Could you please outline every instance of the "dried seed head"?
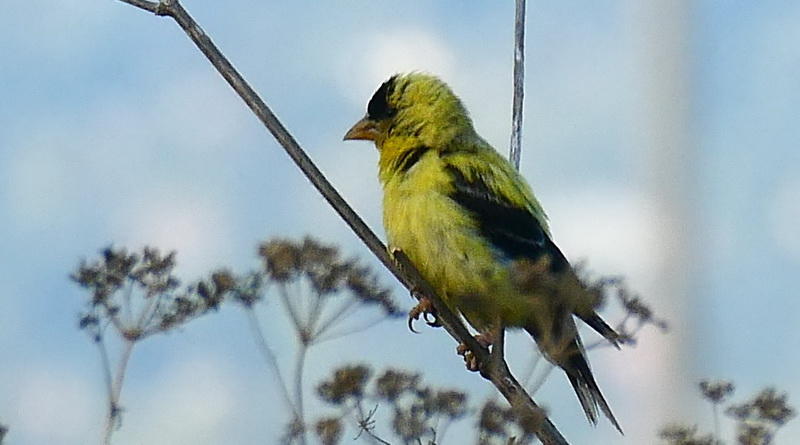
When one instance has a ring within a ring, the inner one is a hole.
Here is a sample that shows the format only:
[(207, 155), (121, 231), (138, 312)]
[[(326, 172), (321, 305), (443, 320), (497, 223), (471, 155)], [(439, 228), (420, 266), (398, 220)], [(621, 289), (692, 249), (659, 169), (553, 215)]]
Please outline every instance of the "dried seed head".
[(732, 382), (720, 380), (721, 381), (712, 381), (704, 380), (699, 383), (699, 386), (703, 397), (715, 404), (720, 403), (734, 392), (734, 386)]
[(355, 365), (353, 366), (348, 366), (337, 369), (331, 379), (322, 383), (318, 386), (317, 391), (320, 397), (327, 402), (336, 405), (340, 404), (350, 398), (360, 399), (363, 395), (364, 387), (372, 371), (367, 366), (361, 365)]
[(414, 390), (417, 386), (419, 379), (419, 374), (412, 374), (397, 370), (389, 369), (382, 374), (375, 382), (376, 393), (380, 397), (389, 401), (393, 401), (408, 391)]
[(341, 422), (339, 418), (331, 417), (321, 419), (316, 423), (315, 428), (316, 433), (323, 445), (335, 445), (339, 443), (342, 435), (343, 430)]
[(679, 425), (671, 425), (662, 429), (659, 434), (659, 437), (665, 440), (668, 445), (722, 445), (722, 443), (709, 434), (705, 435), (700, 435), (697, 430), (696, 426), (690, 427)]
[(506, 436), (508, 433), (507, 427), (513, 417), (509, 409), (502, 407), (493, 401), (488, 401), (482, 407), (479, 414), (478, 426), (480, 433), (492, 436)]

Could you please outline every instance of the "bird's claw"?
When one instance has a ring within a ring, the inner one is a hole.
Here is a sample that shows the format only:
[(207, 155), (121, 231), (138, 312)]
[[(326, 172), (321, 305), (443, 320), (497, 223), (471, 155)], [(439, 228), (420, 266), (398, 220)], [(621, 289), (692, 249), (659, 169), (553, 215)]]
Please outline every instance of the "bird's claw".
[(408, 326), (411, 331), (417, 333), (413, 326), (413, 322), (421, 317), (425, 322), (428, 325), (432, 327), (440, 327), (441, 325), (438, 319), (437, 313), (435, 308), (429, 299), (425, 297), (421, 297), (418, 304), (409, 311), (408, 322)]
[(462, 343), (463, 344), (459, 344), (456, 350), (457, 354), (463, 357), (467, 370), (472, 372), (476, 372), (480, 370), (480, 365), (478, 360), (474, 353), (469, 349), (467, 345)]
[[(471, 351), (467, 345), (462, 343), (458, 345), (456, 350), (457, 354), (463, 357), (468, 371), (475, 372), (481, 371), (481, 364), (475, 354)], [(475, 340), (482, 346), (487, 348), (492, 345), (494, 337), (491, 333), (480, 333), (474, 336)]]

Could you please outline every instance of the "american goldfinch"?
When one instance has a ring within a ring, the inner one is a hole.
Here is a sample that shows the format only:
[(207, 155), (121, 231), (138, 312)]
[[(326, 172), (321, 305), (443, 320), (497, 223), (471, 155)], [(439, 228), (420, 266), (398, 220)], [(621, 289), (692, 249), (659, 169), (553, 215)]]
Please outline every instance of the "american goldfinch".
[(619, 337), (595, 312), (587, 297), (563, 298), (556, 292), (534, 291), (522, 285), (517, 264), (526, 261), (543, 270), (542, 279), (584, 291), (567, 260), (551, 239), (545, 213), (522, 176), (476, 132), (466, 109), (447, 85), (436, 77), (420, 73), (394, 75), (379, 87), (368, 103), (367, 114), (348, 131), (344, 140), (372, 140), (379, 151), (379, 178), (383, 188), (383, 220), (390, 247), (403, 251), (451, 309), (462, 315), (478, 331), (487, 334), (500, 327), (520, 327), (530, 333), (547, 359), (565, 371), (589, 420), (596, 424), (598, 406), (617, 429), (621, 429), (593, 377), (573, 316), (578, 316), (616, 346)]

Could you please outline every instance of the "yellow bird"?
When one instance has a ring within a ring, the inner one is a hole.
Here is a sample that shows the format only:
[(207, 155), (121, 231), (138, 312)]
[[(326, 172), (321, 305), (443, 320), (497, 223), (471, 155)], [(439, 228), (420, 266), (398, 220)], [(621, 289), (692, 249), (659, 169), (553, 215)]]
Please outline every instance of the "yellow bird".
[[(617, 429), (621, 429), (593, 377), (573, 316), (578, 316), (616, 346), (619, 335), (599, 317), (566, 258), (551, 239), (545, 213), (522, 176), (476, 132), (466, 109), (447, 85), (436, 77), (420, 73), (394, 75), (379, 87), (368, 103), (367, 114), (348, 131), (344, 140), (373, 140), (379, 152), (379, 178), (383, 188), (383, 220), (390, 247), (402, 250), (451, 309), (463, 315), (474, 328), (486, 336), (503, 327), (520, 327), (530, 333), (547, 359), (565, 371), (589, 420), (596, 424), (598, 407)], [(545, 269), (545, 279), (583, 292), (556, 292), (536, 291), (521, 284), (519, 264), (526, 261)]]

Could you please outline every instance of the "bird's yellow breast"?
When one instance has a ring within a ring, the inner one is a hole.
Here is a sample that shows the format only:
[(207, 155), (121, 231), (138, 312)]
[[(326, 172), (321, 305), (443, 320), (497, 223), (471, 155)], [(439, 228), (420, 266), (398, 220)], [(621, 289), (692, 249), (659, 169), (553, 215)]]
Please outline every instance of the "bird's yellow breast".
[(480, 328), (488, 326), (496, 316), (502, 316), (505, 321), (512, 322), (519, 312), (519, 305), (511, 286), (507, 266), (497, 260), (495, 253), (484, 238), (478, 235), (478, 228), (473, 218), (447, 195), (453, 188), (451, 177), (446, 173), (444, 164), (437, 152), (431, 150), (420, 157), (413, 167), (406, 172), (390, 176), (384, 183), (383, 217), (390, 247), (402, 250), (452, 309), (462, 312), (475, 327)]

